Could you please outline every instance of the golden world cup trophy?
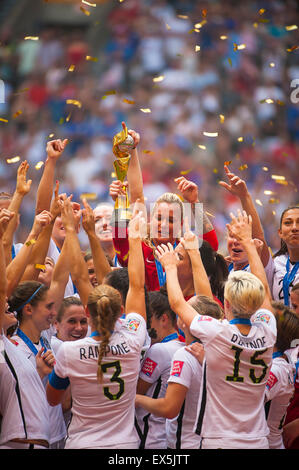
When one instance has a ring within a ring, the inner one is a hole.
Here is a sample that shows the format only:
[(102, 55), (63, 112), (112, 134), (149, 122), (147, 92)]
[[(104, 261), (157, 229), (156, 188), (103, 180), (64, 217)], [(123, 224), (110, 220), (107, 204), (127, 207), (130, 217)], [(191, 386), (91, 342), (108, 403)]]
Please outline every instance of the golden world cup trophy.
[[(127, 127), (123, 124), (123, 130), (115, 135), (113, 138), (113, 152), (116, 158), (113, 164), (118, 181), (124, 182), (128, 170), (131, 153), (134, 147), (134, 139), (128, 134)], [(118, 196), (115, 202), (114, 221), (120, 226), (127, 225), (132, 215), (130, 210), (130, 206), (127, 188), (123, 185), (123, 189), (125, 193)]]

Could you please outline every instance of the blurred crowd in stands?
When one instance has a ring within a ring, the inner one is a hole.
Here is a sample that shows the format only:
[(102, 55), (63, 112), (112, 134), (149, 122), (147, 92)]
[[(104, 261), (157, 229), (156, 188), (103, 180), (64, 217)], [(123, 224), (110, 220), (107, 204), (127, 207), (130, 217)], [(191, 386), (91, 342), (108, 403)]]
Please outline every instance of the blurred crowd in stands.
[[(295, 88), (299, 83), (298, 49), (294, 48), (298, 31), (285, 27), (296, 24), (296, 1), (208, 1), (125, 0), (116, 2), (105, 25), (98, 24), (99, 37), (106, 32), (97, 51), (87, 40), (84, 30), (41, 25), (38, 40), (24, 40), (31, 32), (24, 29), (24, 35), (15, 38), (13, 31), (5, 31), (0, 38), (0, 78), (5, 82), (5, 103), (0, 103), (0, 117), (7, 120), (0, 122), (0, 190), (13, 193), (18, 163), (8, 164), (5, 159), (17, 156), (30, 163), (29, 177), (33, 179), (32, 188), (22, 204), (18, 241), (23, 241), (33, 220), (35, 198), (41, 170), (35, 169), (35, 165), (46, 158), (46, 141), (52, 136), (70, 141), (57, 168), (57, 178), (60, 182), (60, 192), (72, 193), (78, 202), (82, 193), (96, 193), (96, 200), (89, 201), (93, 207), (100, 201), (109, 201), (109, 185), (113, 178), (113, 164), (112, 141), (114, 134), (121, 130), (121, 120), (125, 121), (128, 127), (140, 133), (139, 157), (143, 173), (145, 195), (149, 203), (166, 191), (177, 191), (174, 179), (182, 174), (199, 185), (201, 199), (217, 232), (221, 251), (225, 253), (225, 228), (230, 212), (236, 208), (237, 200), (217, 184), (224, 174), (223, 165), (228, 161), (231, 169), (245, 179), (261, 216), (268, 243), (275, 252), (279, 240), (272, 228), (278, 226), (278, 214), (291, 203), (298, 202), (299, 95)], [(81, 106), (65, 103), (67, 99), (78, 100)], [(205, 136), (202, 132), (219, 133), (216, 137)], [(285, 180), (274, 180), (271, 175), (285, 176)], [(95, 60), (85, 60), (89, 54)]]

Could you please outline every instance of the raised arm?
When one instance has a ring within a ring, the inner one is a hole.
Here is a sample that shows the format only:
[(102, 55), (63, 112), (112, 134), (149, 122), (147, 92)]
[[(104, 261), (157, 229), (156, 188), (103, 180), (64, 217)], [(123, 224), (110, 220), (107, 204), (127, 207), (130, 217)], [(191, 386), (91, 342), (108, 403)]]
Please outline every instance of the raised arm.
[(25, 271), (30, 258), (33, 247), (37, 242), (37, 240), (44, 227), (50, 224), (51, 220), (51, 215), (48, 211), (43, 211), (43, 212), (35, 216), (34, 222), (31, 230), (24, 244), (13, 260), (9, 264), (6, 269), (7, 283), (7, 296), (9, 297), (13, 291), (20, 281)]
[(13, 216), (11, 212), (3, 208), (0, 212), (0, 272), (2, 273), (0, 277), (0, 332), (2, 332), (3, 325), (4, 321), (5, 310), (7, 294), (7, 282), (5, 273), (6, 267), (5, 257), (2, 238), (5, 231), (9, 222)]
[(167, 246), (163, 244), (158, 246), (155, 254), (158, 258), (162, 265), (166, 274), (166, 281), (168, 297), (170, 305), (172, 309), (181, 319), (188, 327), (191, 325), (193, 319), (197, 314), (195, 310), (186, 302), (184, 297), (178, 280), (177, 269), (178, 259), (176, 254), (173, 249), (172, 245), (169, 242)]
[(220, 181), (219, 184), (232, 194), (239, 198), (242, 208), (247, 214), (251, 216), (252, 220), (252, 237), (262, 241), (263, 245), (261, 251), (261, 259), (264, 266), (266, 266), (269, 260), (270, 254), (269, 249), (267, 243), (265, 239), (264, 232), (257, 210), (250, 194), (247, 187), (246, 182), (229, 170), (228, 166), (224, 166), (225, 172), (229, 182)]
[(252, 237), (252, 218), (244, 210), (242, 214), (239, 209), (236, 217), (231, 213), (231, 223), (226, 225), (230, 234), (241, 242), (247, 254), (251, 272), (253, 274), (261, 281), (265, 289), (265, 298), (261, 308), (265, 308), (273, 312), (272, 304), (271, 306), (272, 297), (263, 264), (257, 250), (256, 246)]
[(6, 266), (10, 263), (12, 259), (12, 253), (13, 237), (18, 224), (19, 212), (24, 196), (30, 191), (32, 180), (26, 180), (27, 172), (29, 168), (29, 165), (25, 159), (20, 165), (18, 169), (17, 174), (16, 188), (11, 201), (9, 205), (8, 210), (14, 214), (9, 223), (3, 236), (3, 245), (5, 254), (6, 262)]
[(36, 213), (39, 213), (44, 210), (50, 210), (50, 206), (51, 202), (54, 183), (55, 169), (57, 161), (62, 154), (68, 142), (68, 138), (63, 140), (57, 139), (48, 142), (46, 147), (47, 157), (45, 163), (43, 172), (38, 188), (37, 192), (36, 205)]
[(111, 271), (111, 267), (107, 259), (103, 249), (100, 241), (95, 232), (95, 223), (93, 211), (89, 204), (87, 203), (86, 199), (83, 199), (84, 208), (82, 212), (82, 224), (85, 231), (88, 237), (92, 254), (93, 261), (95, 269), (96, 276), (98, 284), (101, 284), (106, 274)]
[(129, 288), (126, 300), (125, 313), (135, 312), (141, 315), (146, 320), (145, 291), (144, 287), (145, 285), (145, 272), (144, 261), (141, 242), (146, 230), (146, 223), (144, 218), (139, 214), (133, 216), (129, 224), (129, 257), (128, 264)]
[(207, 296), (213, 300), (213, 296), (208, 276), (202, 262), (201, 255), (199, 249), (199, 244), (198, 237), (190, 230), (188, 220), (186, 216), (185, 221), (185, 229), (184, 236), (181, 240), (181, 243), (187, 252), (190, 258), (192, 269), (194, 288), (196, 295), (203, 295)]

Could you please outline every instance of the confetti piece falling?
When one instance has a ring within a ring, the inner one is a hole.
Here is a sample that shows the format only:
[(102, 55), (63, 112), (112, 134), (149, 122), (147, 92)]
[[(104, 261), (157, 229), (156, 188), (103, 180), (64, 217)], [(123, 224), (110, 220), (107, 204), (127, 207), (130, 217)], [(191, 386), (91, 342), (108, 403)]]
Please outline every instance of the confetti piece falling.
[(237, 140), (240, 142), (243, 142), (244, 138), (241, 136), (239, 137), (238, 138)]
[(95, 3), (91, 3), (85, 0), (81, 0), (83, 4), (85, 4), (92, 7), (96, 7), (97, 5)]
[(114, 172), (111, 173), (111, 178), (116, 178), (116, 173)]
[(71, 113), (69, 113), (69, 114), (66, 118), (66, 122), (69, 122), (71, 117)]
[(266, 10), (263, 8), (262, 7), (259, 11), (259, 14), (262, 15)]
[(174, 163), (174, 161), (170, 159), (166, 158), (167, 159), (163, 159), (164, 162), (168, 164), (173, 165)]
[(191, 169), (187, 169), (189, 170), (184, 170), (180, 171), (181, 176), (182, 175), (186, 175), (188, 174), (193, 170)]
[(298, 29), (298, 26), (296, 25), (288, 25), (290, 26), (286, 26), (285, 29), (288, 31), (292, 31)]
[(169, 30), (172, 28), (166, 23), (166, 29)]
[(275, 63), (273, 62), (272, 61), (269, 65), (269, 67), (274, 68), (275, 67)]
[(80, 195), (80, 199), (86, 199), (93, 200), (97, 199), (97, 193), (83, 193)]
[(134, 100), (124, 99), (123, 98), (123, 102), (129, 104), (135, 104), (135, 101)]
[(266, 166), (262, 167), (263, 171), (268, 171), (268, 167), (264, 167)]
[(44, 165), (44, 162), (43, 161), (39, 161), (35, 166), (35, 169), (38, 170)]
[(217, 174), (218, 173), (218, 169), (216, 168), (214, 168), (213, 171), (213, 173)]
[(186, 15), (177, 15), (178, 18), (184, 19), (188, 19), (189, 17)]
[(262, 202), (258, 199), (255, 200), (255, 201), (258, 205), (263, 206)]
[(270, 198), (268, 202), (271, 204), (279, 204), (280, 200), (275, 198)]
[(229, 65), (232, 67), (232, 62), (231, 58), (228, 58)]
[(82, 107), (82, 105), (80, 101), (71, 99), (70, 99), (66, 100), (67, 105), (68, 104), (72, 104), (80, 108)]
[(266, 195), (271, 195), (274, 193), (270, 190), (265, 190), (264, 193)]
[(207, 20), (203, 20), (200, 22), (195, 24), (194, 27), (196, 29), (202, 28), (203, 25), (207, 23)]
[(232, 162), (232, 160), (228, 161), (225, 161), (224, 164), (226, 166), (230, 165)]
[(155, 154), (154, 153), (154, 152), (150, 150), (143, 150), (143, 153), (151, 155)]
[(212, 214), (206, 211), (205, 210), (206, 215), (209, 215), (207, 216), (215, 218), (215, 215)]
[(229, 37), (225, 35), (221, 35), (220, 38), (221, 40), (225, 40)]
[(195, 52), (201, 51), (199, 50), (201, 49), (199, 45), (196, 45), (195, 48)]
[(22, 112), (23, 111), (19, 110), (15, 112), (13, 116), (13, 118), (15, 118), (22, 114)]
[(116, 90), (111, 90), (107, 92), (106, 91), (105, 95), (102, 96), (102, 99), (106, 99), (108, 97), (106, 96), (114, 95), (116, 94)]
[(234, 43), (234, 47), (233, 49), (234, 51), (238, 50), (242, 50), (246, 48), (246, 44), (242, 44), (238, 45), (239, 44)]
[(299, 46), (293, 45), (295, 46), (293, 46), (290, 48), (285, 49), (288, 51), (286, 52), (292, 52), (297, 49), (298, 49)]
[(218, 136), (218, 132), (205, 132), (204, 130), (203, 135), (204, 135), (208, 137), (216, 137)]
[(222, 122), (223, 124), (225, 120), (225, 116), (221, 114), (219, 116), (221, 124)]
[(163, 81), (165, 77), (163, 75), (153, 78), (153, 82), (159, 82)]
[(285, 176), (277, 175), (271, 175), (271, 178), (277, 181), (285, 181)]
[(282, 101), (277, 99), (276, 102), (278, 105), (283, 106), (286, 104)]
[(8, 164), (15, 163), (20, 161), (20, 156), (17, 156), (6, 160)]
[(8, 123), (8, 120), (3, 118), (0, 118), (0, 121), (3, 122)]
[(239, 167), (240, 172), (241, 171), (242, 171), (248, 168), (248, 165), (246, 164), (242, 165)]
[(197, 146), (201, 149), (206, 150), (206, 146), (201, 144), (200, 144)]
[(98, 58), (87, 55), (86, 58), (87, 61), (92, 61), (97, 62), (98, 60)]
[(73, 72), (75, 68), (75, 65), (72, 64), (72, 66), (71, 64), (68, 70), (69, 72)]
[(20, 94), (24, 92), (26, 92), (30, 89), (29, 88), (25, 88), (20, 90), (19, 91), (14, 93), (14, 95)]
[(151, 113), (151, 109), (149, 108), (140, 108), (140, 112), (141, 111), (144, 113)]
[(23, 39), (26, 40), (31, 40), (35, 41), (39, 40), (39, 37), (37, 36), (27, 36)]
[(80, 6), (80, 10), (87, 16), (90, 16), (91, 12), (84, 8), (85, 7)]
[(50, 138), (54, 137), (54, 135), (56, 134), (52, 133), (47, 137)]

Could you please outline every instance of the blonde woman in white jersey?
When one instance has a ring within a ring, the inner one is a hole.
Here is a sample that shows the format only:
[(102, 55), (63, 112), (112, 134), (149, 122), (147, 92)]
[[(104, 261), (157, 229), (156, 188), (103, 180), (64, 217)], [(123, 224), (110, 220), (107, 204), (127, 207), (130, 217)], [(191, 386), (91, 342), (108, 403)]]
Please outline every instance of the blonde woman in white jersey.
[[(65, 342), (59, 348), (53, 373), (51, 374), (47, 390), (48, 401), (52, 406), (62, 401), (66, 389), (70, 382), (72, 394), (72, 420), (68, 430), (68, 435), (65, 448), (98, 448), (129, 448), (133, 449), (138, 447), (138, 437), (134, 427), (135, 398), (137, 381), (140, 364), (140, 355), (146, 332), (146, 317), (144, 287), (144, 265), (141, 246), (141, 226), (145, 226), (145, 221), (137, 216), (130, 221), (129, 231), (130, 254), (128, 267), (130, 284), (126, 302), (126, 322), (116, 322), (123, 313), (121, 295), (113, 288), (106, 285), (97, 286), (89, 293), (87, 306), (92, 328), (91, 336), (77, 341)], [(73, 224), (68, 224), (65, 230), (74, 230)], [(66, 207), (70, 203), (65, 201)]]
[[(271, 297), (263, 267), (252, 238), (251, 218), (239, 212), (237, 218), (233, 217), (229, 228), (241, 239), (247, 252), (252, 273), (241, 271), (230, 274), (224, 290), (226, 320), (221, 321), (197, 314), (184, 299), (177, 278), (177, 260), (172, 248), (164, 245), (158, 249), (160, 260), (166, 271), (168, 293), (171, 306), (190, 330), (191, 334), (200, 339), (205, 347), (205, 360), (203, 366), (203, 375), (197, 422), (194, 431), (202, 437), (201, 445), (203, 449), (227, 448), (269, 448), (267, 438), (269, 432), (266, 421), (264, 409), (264, 394), (272, 360), (272, 354), (276, 339), (276, 322), (271, 310)], [(261, 281), (253, 273), (259, 274)]]

